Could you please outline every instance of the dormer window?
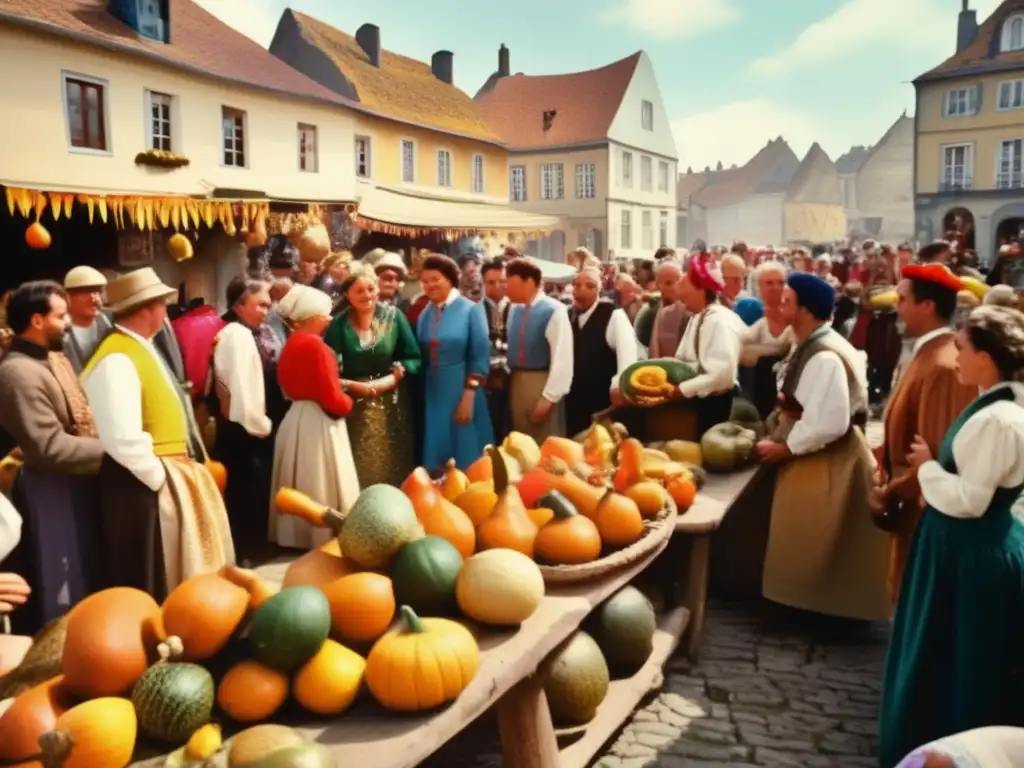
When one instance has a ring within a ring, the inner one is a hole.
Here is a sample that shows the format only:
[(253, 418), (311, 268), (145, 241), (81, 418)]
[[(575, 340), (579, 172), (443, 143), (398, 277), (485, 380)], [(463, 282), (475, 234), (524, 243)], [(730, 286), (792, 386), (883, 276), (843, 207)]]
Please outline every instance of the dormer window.
[(1005, 20), (1002, 27), (1001, 44), (1001, 52), (1010, 52), (1024, 49), (1024, 14), (1018, 13), (1012, 15)]
[(168, 43), (170, 31), (169, 26), (169, 0), (109, 0), (108, 7), (111, 13), (134, 30), (139, 35), (145, 38), (159, 42)]

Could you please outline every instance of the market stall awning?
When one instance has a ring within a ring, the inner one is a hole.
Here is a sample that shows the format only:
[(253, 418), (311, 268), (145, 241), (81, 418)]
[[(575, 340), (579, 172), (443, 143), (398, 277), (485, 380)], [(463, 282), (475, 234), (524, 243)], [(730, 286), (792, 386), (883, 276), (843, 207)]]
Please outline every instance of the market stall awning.
[(559, 227), (559, 218), (520, 211), (495, 203), (443, 199), (407, 194), (379, 187), (366, 187), (361, 196), (357, 210), (357, 226), (367, 229), (389, 232), (402, 235), (438, 231), (456, 235), (471, 233), (495, 232), (547, 233)]

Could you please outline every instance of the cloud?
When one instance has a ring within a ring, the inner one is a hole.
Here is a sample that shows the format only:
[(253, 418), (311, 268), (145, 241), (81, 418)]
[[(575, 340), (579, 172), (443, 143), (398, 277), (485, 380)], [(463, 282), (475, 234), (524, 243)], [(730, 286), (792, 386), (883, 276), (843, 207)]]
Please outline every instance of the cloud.
[(661, 38), (687, 38), (731, 24), (741, 17), (735, 0), (615, 0), (602, 12), (601, 19), (607, 25), (627, 25), (645, 34)]
[(727, 168), (734, 164), (741, 166), (754, 156), (768, 141), (781, 135), (801, 158), (816, 140), (835, 159), (855, 142), (851, 132), (864, 129), (860, 124), (849, 125), (849, 121), (831, 121), (814, 114), (787, 107), (765, 99), (754, 99), (725, 104), (701, 113), (675, 120), (672, 124), (679, 160), (679, 170), (684, 173), (689, 166), (696, 172), (708, 167), (714, 168), (719, 161)]
[(195, 0), (195, 2), (229, 26), (265, 47), (269, 46), (282, 12), (284, 4), (273, 0)]
[[(849, 58), (883, 56), (890, 46), (935, 51), (936, 40), (941, 47), (947, 41), (951, 49), (955, 38), (957, 17), (951, 10), (956, 5), (945, 0), (846, 0), (833, 14), (804, 28), (789, 44), (772, 55), (756, 59), (750, 66), (751, 72), (764, 76), (779, 76), (841, 57)], [(1001, 0), (977, 0), (971, 4), (978, 12), (979, 23), (999, 6)]]

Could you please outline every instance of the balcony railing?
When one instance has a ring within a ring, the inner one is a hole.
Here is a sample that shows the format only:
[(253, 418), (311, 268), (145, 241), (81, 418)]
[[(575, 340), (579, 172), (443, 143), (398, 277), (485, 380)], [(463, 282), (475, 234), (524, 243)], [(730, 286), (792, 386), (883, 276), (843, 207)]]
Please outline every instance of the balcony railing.
[(1012, 172), (1001, 172), (997, 174), (996, 185), (998, 189), (1015, 189), (1024, 188), (1024, 172), (1020, 171), (1014, 171)]
[(956, 175), (952, 176), (946, 176), (940, 181), (939, 192), (953, 192), (968, 191), (973, 189), (973, 178), (968, 175)]

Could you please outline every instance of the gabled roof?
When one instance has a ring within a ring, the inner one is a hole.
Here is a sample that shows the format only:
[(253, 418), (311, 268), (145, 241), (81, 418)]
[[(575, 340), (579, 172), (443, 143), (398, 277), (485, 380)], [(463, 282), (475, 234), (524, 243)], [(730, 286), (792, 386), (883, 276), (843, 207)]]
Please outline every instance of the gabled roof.
[(798, 167), (792, 178), (786, 194), (786, 200), (797, 202), (835, 204), (841, 204), (842, 198), (836, 166), (819, 144), (815, 142), (810, 148)]
[(142, 56), (156, 63), (226, 82), (297, 97), (348, 105), (350, 102), (283, 63), (254, 41), (225, 24), (191, 0), (169, 0), (170, 42), (165, 44), (142, 37), (110, 12), (106, 0), (3, 0), (0, 4), (0, 20), (89, 43), (117, 52)]
[(698, 192), (708, 183), (714, 172), (693, 172), (691, 168), (686, 173), (678, 175), (677, 184), (677, 202), (685, 204), (688, 204), (690, 198)]
[(914, 82), (918, 83), (954, 77), (1004, 70), (1024, 69), (1024, 50), (1002, 53), (1000, 49), (1003, 22), (1014, 13), (1024, 12), (1024, 0), (1005, 0), (980, 26), (975, 40), (962, 51), (955, 53), (939, 65), (919, 76)]
[[(476, 96), (475, 100), (488, 123), (496, 129), (510, 149), (529, 150), (578, 145), (605, 141), (643, 52), (637, 52), (631, 56), (597, 69), (569, 74), (534, 76), (519, 74), (490, 79)], [(545, 130), (545, 113), (555, 112), (549, 128)]]
[(500, 138), (487, 124), (471, 98), (458, 88), (437, 78), (427, 63), (381, 49), (380, 67), (372, 65), (366, 53), (354, 37), (308, 15), (286, 8), (278, 25), (279, 32), (285, 26), (295, 24), (304, 40), (324, 54), (330, 63), (352, 88), (359, 104), (379, 115), (400, 121), (455, 134), (497, 143)]
[(901, 128), (906, 127), (913, 131), (913, 118), (908, 116), (905, 112), (894, 122), (877, 142), (869, 148), (869, 150), (861, 164), (862, 169), (881, 148), (886, 145), (894, 133)]
[(705, 208), (721, 207), (738, 203), (753, 194), (783, 193), (787, 190), (799, 164), (799, 160), (789, 145), (781, 136), (770, 141), (744, 166), (715, 173), (710, 181), (693, 198), (694, 203)]
[(842, 174), (853, 174), (859, 171), (869, 154), (870, 148), (862, 145), (858, 145), (853, 147), (835, 161), (838, 172)]

